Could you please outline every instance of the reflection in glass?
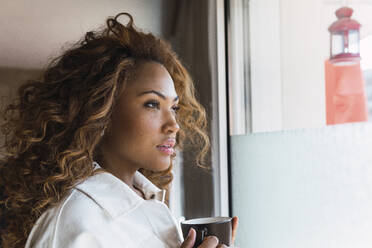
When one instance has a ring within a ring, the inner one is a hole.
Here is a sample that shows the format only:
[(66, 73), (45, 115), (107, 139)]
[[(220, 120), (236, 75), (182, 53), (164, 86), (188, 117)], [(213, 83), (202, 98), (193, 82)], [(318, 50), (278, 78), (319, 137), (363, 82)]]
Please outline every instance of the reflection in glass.
[(332, 45), (331, 56), (333, 57), (344, 52), (344, 38), (343, 33), (340, 32), (338, 33), (333, 34), (332, 39)]
[(354, 54), (359, 54), (359, 31), (357, 30), (351, 30), (350, 29), (348, 38), (349, 40), (349, 51), (344, 51)]

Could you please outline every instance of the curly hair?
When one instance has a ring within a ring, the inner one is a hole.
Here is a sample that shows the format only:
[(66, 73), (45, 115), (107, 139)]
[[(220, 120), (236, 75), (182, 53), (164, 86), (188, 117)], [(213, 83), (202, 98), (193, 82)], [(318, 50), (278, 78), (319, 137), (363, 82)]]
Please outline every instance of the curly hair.
[[(16, 99), (5, 107), (2, 117), (1, 131), (5, 138), (0, 157), (0, 219), (5, 222), (1, 235), (3, 247), (24, 247), (28, 235), (36, 221), (45, 210), (59, 203), (73, 187), (101, 170), (93, 169), (93, 161), (99, 160), (99, 146), (102, 132), (110, 123), (112, 113), (118, 98), (125, 89), (125, 85), (141, 61), (155, 61), (163, 65), (172, 77), (179, 100), (180, 109), (176, 117), (181, 128), (176, 137), (178, 151), (189, 145), (200, 147), (196, 160), (197, 166), (209, 169), (204, 163), (206, 155), (209, 151), (210, 145), (206, 130), (207, 124), (205, 111), (196, 98), (192, 79), (168, 43), (150, 33), (141, 32), (134, 26), (131, 14), (121, 13), (114, 17), (108, 18), (105, 27), (99, 30), (89, 32), (78, 42), (49, 64), (40, 79), (25, 82), (18, 90)], [(161, 172), (154, 172), (141, 169), (141, 172), (159, 187), (166, 188), (172, 180), (172, 163), (168, 170)], [(125, 14), (129, 19), (127, 24), (120, 23), (117, 18)]]

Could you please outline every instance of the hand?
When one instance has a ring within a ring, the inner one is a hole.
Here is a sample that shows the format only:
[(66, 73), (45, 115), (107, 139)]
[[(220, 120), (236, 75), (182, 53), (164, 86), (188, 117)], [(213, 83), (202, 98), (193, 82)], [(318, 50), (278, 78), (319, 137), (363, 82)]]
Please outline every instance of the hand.
[(236, 216), (234, 216), (232, 220), (232, 244), (234, 244), (235, 239), (238, 226), (238, 217)]
[[(223, 247), (227, 247), (224, 245), (218, 245), (218, 238), (214, 236), (209, 236), (205, 238), (203, 242), (198, 248), (208, 248)], [(188, 236), (182, 244), (180, 248), (191, 248), (194, 246), (196, 237), (196, 232), (192, 227), (189, 232)], [(235, 239), (238, 226), (238, 217), (234, 216), (232, 220), (232, 244), (234, 244)]]
[[(198, 248), (215, 248), (226, 247), (228, 246), (218, 244), (219, 242), (218, 238), (214, 236), (207, 236), (202, 243)], [(191, 248), (194, 246), (196, 237), (196, 232), (192, 227), (189, 232), (188, 236), (182, 244), (180, 248)]]

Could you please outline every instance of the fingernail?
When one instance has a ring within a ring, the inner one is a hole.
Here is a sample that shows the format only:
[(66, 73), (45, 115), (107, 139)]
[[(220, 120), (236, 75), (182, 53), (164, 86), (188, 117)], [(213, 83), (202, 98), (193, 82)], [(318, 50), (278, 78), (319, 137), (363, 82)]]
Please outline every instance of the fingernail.
[(189, 238), (191, 234), (191, 230), (194, 228), (190, 228), (187, 238)]

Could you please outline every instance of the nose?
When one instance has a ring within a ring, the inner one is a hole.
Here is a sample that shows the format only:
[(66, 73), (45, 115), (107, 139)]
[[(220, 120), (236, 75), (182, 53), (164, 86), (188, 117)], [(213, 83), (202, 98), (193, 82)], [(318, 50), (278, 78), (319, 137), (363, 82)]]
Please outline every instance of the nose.
[(162, 128), (164, 133), (177, 133), (179, 131), (180, 127), (178, 123), (174, 114), (172, 113), (167, 113), (166, 116), (167, 116), (164, 123), (163, 128)]

